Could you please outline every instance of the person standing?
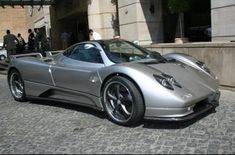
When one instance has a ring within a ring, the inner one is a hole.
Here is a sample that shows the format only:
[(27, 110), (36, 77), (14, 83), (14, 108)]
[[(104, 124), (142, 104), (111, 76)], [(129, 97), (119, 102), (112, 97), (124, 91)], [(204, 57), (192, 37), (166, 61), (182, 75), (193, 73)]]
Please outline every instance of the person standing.
[(28, 49), (31, 53), (32, 52), (34, 51), (35, 37), (33, 31), (32, 33), (32, 29), (28, 29), (28, 34), (29, 32), (28, 39)]
[(91, 28), (89, 31), (90, 40), (101, 40), (102, 39), (101, 35), (97, 32), (94, 32)]
[(20, 33), (18, 33), (17, 37), (19, 44), (17, 44), (17, 52), (20, 53), (18, 54), (23, 53), (25, 44), (25, 40), (23, 38)]
[(45, 52), (47, 49), (47, 44), (46, 46), (47, 42), (46, 37), (44, 33), (39, 30), (41, 29), (37, 29), (36, 32), (35, 40), (36, 44), (36, 51), (41, 53), (43, 57), (44, 56), (45, 58), (46, 54)]
[(62, 43), (62, 48), (65, 49), (69, 46), (68, 45), (70, 37), (69, 32), (68, 34), (65, 30), (61, 35)]
[(84, 31), (80, 30), (77, 37), (78, 42), (80, 42), (84, 41), (84, 37), (83, 32)]
[(38, 29), (36, 28), (33, 29), (34, 39), (34, 50), (37, 50), (37, 40), (36, 40)]
[(34, 36), (38, 35), (37, 34), (37, 32), (38, 28), (34, 28), (33, 31)]
[(35, 49), (36, 47), (37, 51), (41, 51), (43, 47), (43, 45), (46, 39), (45, 35), (38, 29), (36, 29), (35, 44)]
[(16, 54), (16, 43), (20, 43), (19, 42), (15, 35), (10, 33), (10, 30), (8, 30), (7, 29), (6, 34), (3, 38), (3, 45), (2, 49), (5, 48), (6, 48), (7, 52), (7, 58), (9, 61), (9, 56), (12, 55)]

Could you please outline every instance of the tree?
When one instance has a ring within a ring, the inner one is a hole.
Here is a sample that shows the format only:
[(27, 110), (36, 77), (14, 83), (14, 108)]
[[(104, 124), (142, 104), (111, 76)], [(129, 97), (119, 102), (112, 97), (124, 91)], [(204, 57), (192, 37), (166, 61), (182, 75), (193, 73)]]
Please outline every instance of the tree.
[(182, 38), (184, 36), (183, 31), (183, 24), (182, 20), (183, 22), (184, 13), (190, 10), (191, 8), (192, 0), (169, 0), (168, 2), (168, 6), (171, 13), (177, 13), (178, 15), (179, 24), (180, 32), (180, 37)]

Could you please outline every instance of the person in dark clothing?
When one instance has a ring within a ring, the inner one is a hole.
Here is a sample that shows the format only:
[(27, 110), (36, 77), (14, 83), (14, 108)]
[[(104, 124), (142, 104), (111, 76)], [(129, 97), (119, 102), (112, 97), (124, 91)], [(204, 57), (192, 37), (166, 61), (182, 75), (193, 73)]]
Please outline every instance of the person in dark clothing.
[(35, 49), (36, 49), (35, 51), (40, 53), (43, 55), (41, 56), (46, 56), (45, 50), (46, 52), (47, 50), (47, 42), (46, 37), (44, 33), (39, 30), (41, 29), (36, 29), (35, 44)]
[(34, 50), (35, 41), (35, 37), (33, 32), (32, 29), (28, 29), (28, 34), (29, 32), (28, 39), (28, 50), (31, 52), (35, 51)]
[(35, 47), (37, 51), (40, 51), (43, 47), (43, 45), (46, 39), (45, 35), (38, 29), (36, 29), (35, 43), (36, 47)]
[(16, 43), (19, 43), (15, 35), (10, 33), (10, 30), (7, 30), (6, 33), (7, 33), (3, 38), (3, 45), (2, 49), (5, 48), (6, 48), (7, 52), (7, 59), (9, 59), (9, 56), (12, 55), (16, 54)]
[(17, 45), (17, 53), (19, 54), (23, 53), (23, 52), (25, 48), (24, 48), (26, 43), (25, 42), (25, 41), (21, 35), (22, 34), (18, 33), (17, 38), (19, 42)]

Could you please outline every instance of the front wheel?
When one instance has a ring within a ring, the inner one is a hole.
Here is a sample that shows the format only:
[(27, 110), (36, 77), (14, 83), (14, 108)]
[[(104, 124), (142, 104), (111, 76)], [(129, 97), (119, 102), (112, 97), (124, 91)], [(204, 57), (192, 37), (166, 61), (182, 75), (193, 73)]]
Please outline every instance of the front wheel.
[(8, 82), (10, 90), (12, 95), (16, 101), (24, 101), (26, 100), (25, 93), (25, 89), (23, 80), (20, 74), (17, 70), (12, 70), (9, 75), (8, 78)]
[(108, 80), (105, 85), (103, 90), (102, 100), (103, 98), (103, 105), (108, 115), (111, 119), (113, 121), (118, 124), (122, 125), (127, 126), (133, 125), (139, 122), (143, 117), (145, 109), (143, 99), (140, 92), (134, 83), (125, 77), (115, 76)]

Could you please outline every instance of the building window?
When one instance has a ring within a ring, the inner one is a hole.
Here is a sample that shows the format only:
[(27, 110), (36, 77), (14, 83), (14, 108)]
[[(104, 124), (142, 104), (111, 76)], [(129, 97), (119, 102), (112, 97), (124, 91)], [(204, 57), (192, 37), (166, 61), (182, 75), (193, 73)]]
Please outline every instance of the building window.
[[(211, 1), (209, 0), (205, 0), (201, 1), (197, 0), (189, 0), (187, 1), (191, 1), (191, 6), (190, 10), (184, 13), (183, 23), (184, 33), (184, 37), (189, 38), (187, 39), (191, 42), (198, 42), (211, 41)], [(170, 12), (169, 8), (168, 3), (169, 0), (164, 0), (163, 2), (162, 0), (163, 6), (163, 14), (164, 34), (164, 42), (168, 43), (173, 42), (174, 42), (175, 38), (179, 32), (177, 28), (178, 22), (178, 17), (179, 17), (175, 12), (174, 14)]]

